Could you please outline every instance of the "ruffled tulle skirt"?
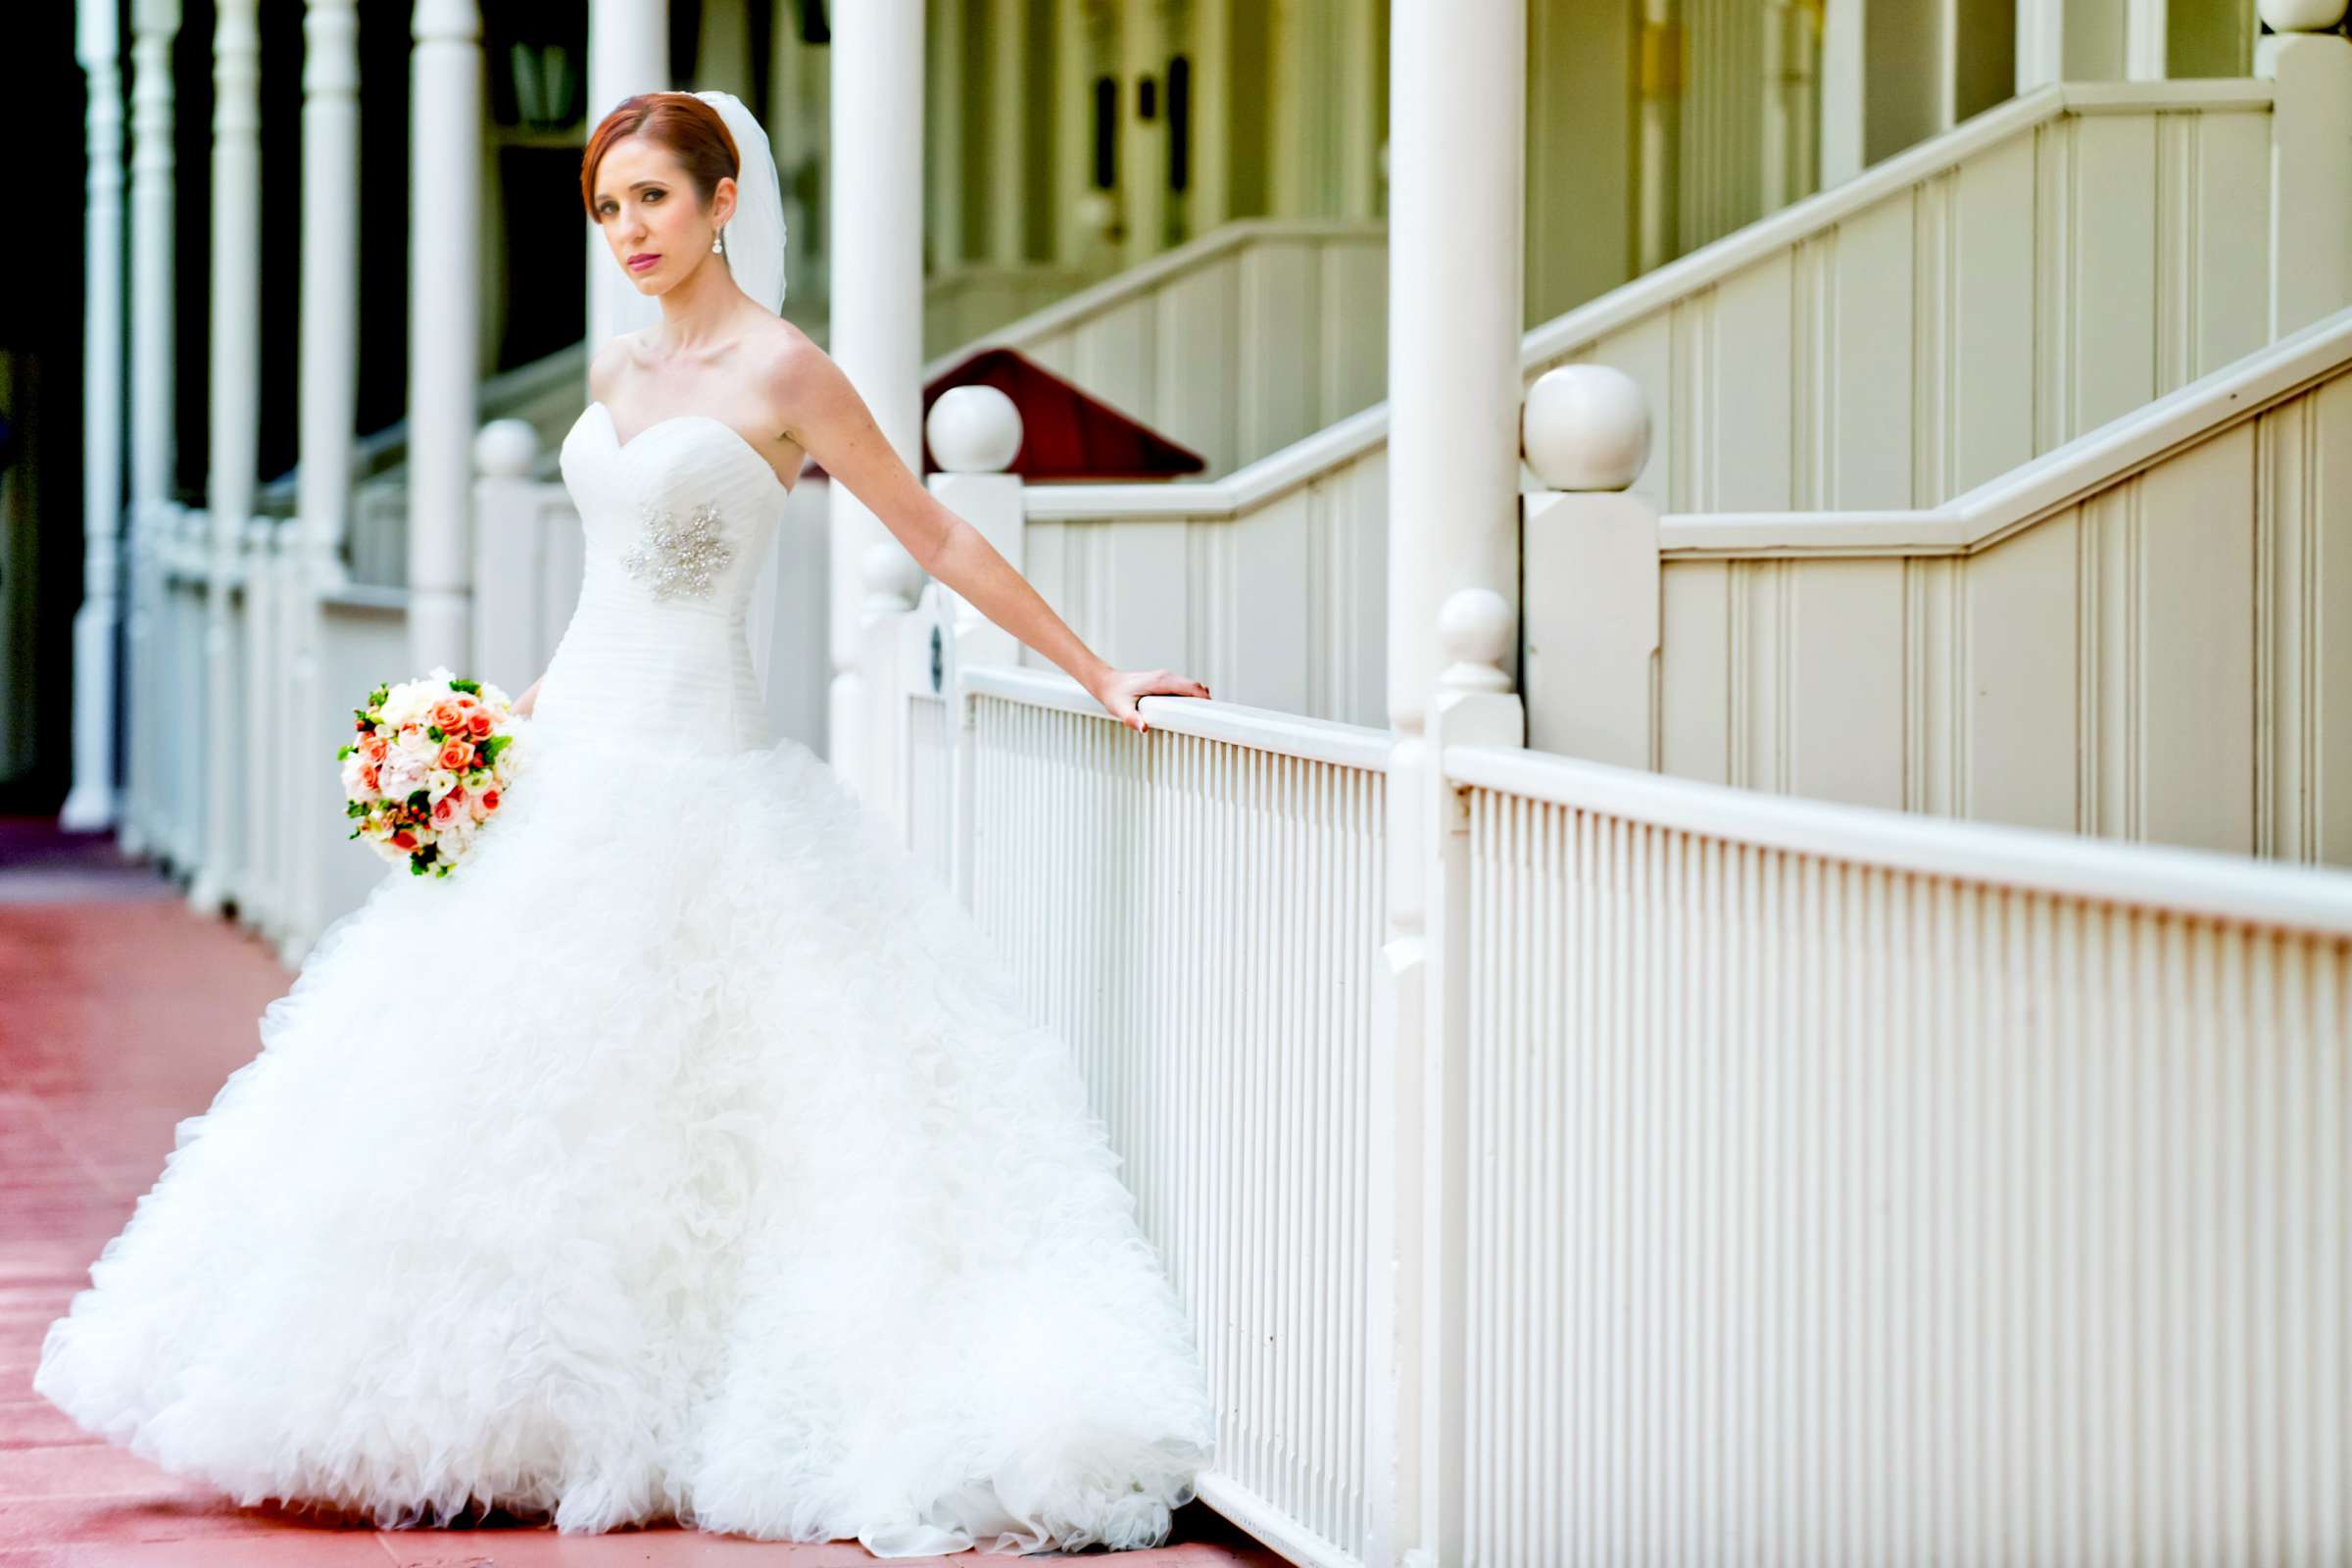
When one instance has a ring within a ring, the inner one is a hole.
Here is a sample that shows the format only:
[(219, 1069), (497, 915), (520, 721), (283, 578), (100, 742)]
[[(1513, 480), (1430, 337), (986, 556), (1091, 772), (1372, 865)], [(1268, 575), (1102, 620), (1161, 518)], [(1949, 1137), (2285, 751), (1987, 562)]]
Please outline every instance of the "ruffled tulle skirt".
[(394, 871), (318, 943), (289, 991), (261, 1014), (261, 1049), (177, 1134), (162, 1174), (45, 1339), (34, 1387), (91, 1431), (251, 1503), (272, 1498), (365, 1512), (386, 1527), (438, 1523), (478, 1505), (546, 1514), (573, 1533), (664, 1519), (761, 1539), (858, 1539), (879, 1554), (1156, 1544), (1208, 1457), (1214, 1429), (1190, 1319), (1147, 1239), (1064, 1043), (1026, 1014), (984, 934), (798, 741), (731, 753), (636, 755), (525, 729), (525, 768), (469, 859), (445, 880)]

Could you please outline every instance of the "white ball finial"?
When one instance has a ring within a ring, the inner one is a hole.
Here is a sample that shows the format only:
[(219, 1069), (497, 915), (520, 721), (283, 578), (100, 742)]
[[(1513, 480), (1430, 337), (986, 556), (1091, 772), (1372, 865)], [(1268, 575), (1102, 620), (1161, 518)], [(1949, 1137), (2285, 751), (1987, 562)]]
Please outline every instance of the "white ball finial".
[(1528, 464), (1548, 488), (1571, 492), (1617, 491), (1630, 487), (1647, 461), (1652, 427), (1646, 399), (1633, 378), (1612, 367), (1574, 363), (1548, 369), (1529, 389), (1522, 411), (1522, 448)]
[(859, 556), (860, 578), (868, 605), (894, 610), (911, 609), (925, 577), (921, 566), (893, 539), (879, 539), (868, 544)]
[(992, 473), (1004, 471), (1018, 455), (1024, 434), (1018, 408), (1006, 394), (994, 386), (972, 385), (948, 389), (935, 400), (925, 422), (925, 434), (934, 457), (945, 471), (956, 473)]
[(1438, 618), (1441, 647), (1449, 664), (1440, 678), (1446, 686), (1507, 691), (1510, 683), (1501, 666), (1509, 648), (1515, 621), (1512, 606), (1501, 594), (1488, 587), (1459, 589), (1445, 600)]
[(535, 465), (538, 452), (538, 437), (535, 429), (526, 419), (502, 417), (487, 422), (478, 430), (473, 446), (473, 456), (479, 472), (486, 476), (504, 479), (523, 479), (529, 476)]
[(2347, 0), (2258, 0), (2257, 10), (2261, 18), (2276, 33), (2324, 32), (2331, 30), (2343, 21), (2347, 10)]

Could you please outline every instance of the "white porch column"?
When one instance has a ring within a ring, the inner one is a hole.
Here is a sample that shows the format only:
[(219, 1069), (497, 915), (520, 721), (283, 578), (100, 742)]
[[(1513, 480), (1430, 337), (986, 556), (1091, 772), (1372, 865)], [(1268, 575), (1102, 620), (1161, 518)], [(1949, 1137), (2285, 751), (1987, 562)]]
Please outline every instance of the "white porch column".
[(2125, 74), (2127, 79), (2140, 81), (2162, 80), (2168, 75), (2168, 0), (2127, 0), (2125, 20)]
[(1515, 596), (1519, 411), (1523, 396), (1519, 355), (1524, 118), (1524, 22), (1517, 7), (1455, 9), (1436, 0), (1399, 0), (1395, 13), (1391, 202), (1390, 651), (1388, 687), (1391, 717), (1402, 732), (1419, 733), (1424, 704), (1441, 671), (1438, 610), (1457, 588), (1485, 586)]
[(1373, 1412), (1374, 1453), (1395, 1452), (1395, 1468), (1373, 1477), (1378, 1557), (1448, 1564), (1461, 1559), (1461, 1478), (1443, 1458), (1459, 1452), (1461, 1326), (1458, 1261), (1428, 1255), (1425, 1238), (1462, 1236), (1461, 1098), (1432, 1010), (1449, 1004), (1430, 975), (1429, 855), (1436, 760), (1426, 745), (1430, 701), (1444, 668), (1440, 610), (1461, 591), (1490, 590), (1514, 614), (1518, 604), (1519, 348), (1524, 279), (1526, 13), (1521, 5), (1459, 7), (1443, 0), (1397, 0), (1392, 9), (1390, 179), (1389, 710), (1396, 739), (1389, 783), (1389, 932), (1381, 967), (1381, 1046), (1394, 1073), (1397, 1141), (1391, 1217), (1382, 1227), (1398, 1285), (1376, 1339), (1398, 1352), (1388, 1381), (1394, 1398)]
[(98, 831), (116, 824), (117, 634), (122, 615), (120, 532), (122, 516), (124, 303), (123, 203), (123, 100), (117, 6), (110, 0), (80, 0), (75, 50), (87, 77), (86, 140), (88, 164), (85, 216), (84, 507), (84, 598), (74, 621), (74, 781), (59, 817), (67, 831)]
[(124, 853), (138, 855), (160, 845), (156, 703), (162, 691), (154, 670), (164, 628), (159, 601), (162, 551), (174, 456), (173, 409), (175, 306), (173, 253), (174, 192), (172, 43), (181, 20), (177, 0), (134, 0), (131, 101), (130, 496), (130, 616), (127, 631), (129, 677), (125, 710), (130, 797), (119, 839)]
[[(667, 0), (589, 0), (588, 129), (629, 96), (669, 88)], [(618, 330), (624, 300), (637, 294), (631, 281), (616, 268), (596, 225), (589, 222), (585, 236), (588, 272), (588, 347), (591, 355)]]
[(1062, 267), (1085, 268), (1107, 256), (1107, 233), (1117, 220), (1118, 191), (1098, 189), (1094, 131), (1096, 78), (1108, 68), (1105, 36), (1111, 25), (1107, 13), (1084, 0), (1053, 0), (1056, 42), (1054, 72), (1053, 158), (1054, 201), (1054, 261)]
[(2015, 89), (2020, 95), (2064, 79), (2065, 0), (2016, 0), (2015, 40)]
[(479, 200), (483, 109), (479, 13), (474, 0), (417, 0), (414, 23), (412, 190), (430, 194), (413, 200), (409, 410), (409, 630), (412, 678), (440, 662), (462, 673), (470, 648), (469, 528), (477, 375)]
[(961, 151), (964, 138), (977, 132), (972, 122), (979, 98), (967, 91), (965, 25), (967, 9), (961, 0), (929, 0), (926, 63), (928, 103), (935, 112), (926, 124), (927, 246), (935, 271), (945, 273), (959, 270), (965, 264), (964, 221), (966, 187)]
[[(832, 12), (831, 354), (869, 406), (883, 435), (910, 467), (920, 472), (924, 64), (922, 0), (865, 0)], [(874, 774), (888, 760), (869, 757), (867, 679), (858, 664), (864, 627), (875, 617), (911, 609), (924, 574), (861, 502), (839, 482), (832, 485), (830, 557), (833, 585), (830, 646), (835, 670), (829, 704), (831, 762), (851, 786), (871, 798)]]
[[(1117, 102), (1116, 158), (1120, 210), (1125, 227), (1121, 243), (1122, 265), (1132, 268), (1169, 248), (1167, 237), (1171, 200), (1167, 176), (1171, 135), (1165, 112), (1165, 67), (1172, 52), (1169, 14), (1160, 5), (1130, 5), (1117, 9)], [(1152, 83), (1154, 114), (1148, 122), (1141, 115), (1142, 85), (1147, 76)], [(1278, 93), (1268, 121), (1280, 124), (1283, 97)], [(1300, 216), (1295, 212), (1280, 212), (1279, 217)]]
[(360, 161), (358, 0), (307, 0), (304, 82), (302, 249), (298, 375), (298, 507), (306, 577), (314, 593), (341, 586), (349, 576), (343, 558), (352, 493), (350, 462), (356, 416), (358, 373)]
[(1865, 83), (1865, 44), (1863, 0), (1829, 0), (1824, 14), (1820, 68), (1820, 184), (1825, 190), (1855, 177), (1866, 165), (1867, 124)]
[(217, 0), (215, 32), (215, 95), (211, 242), (212, 290), (209, 329), (208, 559), (204, 644), (203, 807), (197, 862), (188, 895), (192, 907), (217, 913), (231, 896), (241, 849), (237, 813), (246, 749), (240, 742), (243, 678), (237, 666), (231, 612), (246, 527), (253, 511), (258, 446), (260, 357), (260, 70), (259, 0)]
[[(350, 698), (322, 689), (323, 598), (349, 584), (345, 553), (352, 500), (351, 458), (357, 413), (361, 181), (357, 0), (307, 0), (305, 25), (302, 254), (299, 310), (297, 530), (283, 617), (292, 660), (287, 685), (294, 728), (308, 758), (331, 753), (328, 743), (345, 721), (341, 704)], [(310, 825), (331, 819), (335, 803), (326, 774), (306, 764), (285, 769), (284, 808), (293, 827), (280, 830), (283, 859), (277, 927), (280, 957), (296, 963), (326, 921), (323, 889), (325, 836)]]
[(986, 127), (989, 259), (1001, 267), (1016, 267), (1025, 260), (1026, 181), (1028, 163), (1025, 103), (1031, 92), (1026, 32), (1027, 0), (988, 0), (985, 40), (981, 40), (986, 62)]

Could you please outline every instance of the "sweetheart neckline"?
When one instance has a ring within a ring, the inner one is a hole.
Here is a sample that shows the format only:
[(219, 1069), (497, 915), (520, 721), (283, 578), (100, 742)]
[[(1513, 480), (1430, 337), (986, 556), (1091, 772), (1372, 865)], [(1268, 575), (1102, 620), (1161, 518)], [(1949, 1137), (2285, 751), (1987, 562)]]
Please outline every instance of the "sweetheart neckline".
[(611, 410), (601, 399), (590, 399), (588, 406), (601, 412), (615, 455), (624, 454), (640, 440), (664, 425), (684, 422), (703, 421), (715, 425), (732, 437), (732, 445), (759, 465), (777, 493), (788, 498), (795, 486), (786, 483), (767, 461), (739, 430), (723, 419), (707, 414), (687, 413), (657, 419), (626, 439), (620, 437)]

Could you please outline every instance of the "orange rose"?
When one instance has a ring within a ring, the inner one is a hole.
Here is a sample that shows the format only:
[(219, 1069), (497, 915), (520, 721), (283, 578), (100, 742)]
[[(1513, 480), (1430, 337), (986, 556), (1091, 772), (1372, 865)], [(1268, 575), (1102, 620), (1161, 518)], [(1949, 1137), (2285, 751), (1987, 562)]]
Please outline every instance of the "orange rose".
[(417, 842), (412, 833), (404, 829), (392, 833), (390, 842), (396, 847), (405, 850), (415, 850)]
[(446, 733), (453, 733), (465, 722), (462, 710), (455, 703), (445, 701), (436, 705), (432, 710), (432, 722)]
[(471, 763), (473, 748), (467, 743), (454, 740), (445, 744), (439, 756), (439, 765), (444, 768), (454, 770), (465, 768)]
[(477, 740), (487, 737), (495, 726), (492, 716), (486, 712), (477, 710), (471, 714), (467, 722), (468, 733)]

